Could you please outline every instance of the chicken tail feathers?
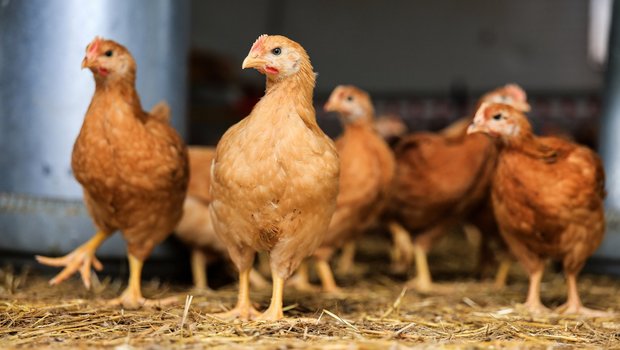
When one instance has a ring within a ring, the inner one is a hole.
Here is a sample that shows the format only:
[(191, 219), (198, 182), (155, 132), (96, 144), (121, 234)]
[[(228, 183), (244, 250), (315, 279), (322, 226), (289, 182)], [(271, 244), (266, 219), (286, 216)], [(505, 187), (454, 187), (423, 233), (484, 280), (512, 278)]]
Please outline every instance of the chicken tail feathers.
[(169, 123), (170, 119), (170, 106), (164, 101), (160, 101), (151, 109), (150, 113), (149, 113), (151, 117), (156, 119), (162, 122)]

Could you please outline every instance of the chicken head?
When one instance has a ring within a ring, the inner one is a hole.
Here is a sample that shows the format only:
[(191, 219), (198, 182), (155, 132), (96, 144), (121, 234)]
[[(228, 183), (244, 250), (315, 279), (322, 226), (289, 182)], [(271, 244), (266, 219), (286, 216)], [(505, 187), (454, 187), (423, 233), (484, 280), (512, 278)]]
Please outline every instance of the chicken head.
[(283, 36), (277, 35), (270, 35), (262, 34), (254, 43), (248, 55), (244, 60), (242, 64), (242, 69), (253, 68), (266, 75), (271, 80), (279, 80), (291, 76), (300, 71), (300, 66), (303, 62), (307, 62), (309, 59), (304, 49), (297, 43)]
[(89, 68), (93, 73), (96, 80), (105, 79), (109, 80), (114, 78), (131, 76), (135, 78), (136, 64), (133, 58), (127, 49), (123, 46), (111, 40), (107, 40), (100, 37), (96, 37), (86, 48), (86, 53), (82, 63), (82, 68)]
[(345, 124), (354, 122), (363, 119), (367, 122), (371, 122), (371, 119), (374, 114), (374, 109), (371, 102), (370, 96), (365, 92), (353, 86), (345, 85), (340, 85), (335, 88), (324, 107), (325, 112), (337, 112)]
[(525, 116), (515, 108), (506, 104), (495, 104), (484, 102), (476, 112), (473, 122), (467, 130), (468, 134), (480, 132), (505, 141), (518, 137), (524, 133), (531, 133), (531, 127)]

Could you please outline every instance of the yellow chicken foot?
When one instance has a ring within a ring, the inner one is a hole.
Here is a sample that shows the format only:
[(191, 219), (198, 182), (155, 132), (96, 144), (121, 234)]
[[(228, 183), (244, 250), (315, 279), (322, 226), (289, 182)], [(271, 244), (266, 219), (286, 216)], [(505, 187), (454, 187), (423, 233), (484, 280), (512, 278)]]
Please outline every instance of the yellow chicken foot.
[(337, 273), (338, 274), (343, 276), (352, 273), (355, 260), (356, 245), (355, 242), (350, 242), (343, 246), (339, 260), (338, 260), (337, 266), (338, 264)]
[(321, 281), (324, 293), (335, 294), (341, 294), (342, 290), (338, 287), (336, 283), (330, 266), (328, 262), (324, 260), (317, 260), (316, 263), (317, 272)]
[(238, 318), (244, 320), (254, 319), (259, 313), (251, 304), (249, 293), (249, 277), (251, 269), (239, 272), (239, 289), (237, 305), (233, 309), (226, 312), (214, 314), (215, 317), (227, 320)]
[(49, 282), (52, 285), (56, 285), (62, 282), (79, 270), (84, 286), (89, 290), (91, 286), (91, 266), (98, 271), (102, 270), (103, 266), (99, 260), (94, 256), (97, 249), (108, 237), (106, 233), (99, 231), (87, 242), (63, 257), (53, 258), (42, 256), (35, 256), (36, 260), (40, 263), (45, 265), (58, 267), (63, 266), (66, 267)]
[(142, 261), (130, 254), (128, 254), (130, 273), (128, 286), (120, 297), (106, 301), (106, 304), (111, 305), (120, 305), (127, 309), (137, 309), (143, 306), (157, 307), (172, 304), (178, 301), (177, 297), (173, 297), (162, 299), (156, 299), (150, 300), (143, 297), (141, 293), (141, 274), (143, 265)]
[(279, 276), (274, 272), (272, 272), (273, 288), (272, 297), (270, 305), (268, 309), (262, 314), (258, 318), (259, 320), (272, 321), (278, 320), (283, 318), (283, 292), (284, 288), (285, 280)]

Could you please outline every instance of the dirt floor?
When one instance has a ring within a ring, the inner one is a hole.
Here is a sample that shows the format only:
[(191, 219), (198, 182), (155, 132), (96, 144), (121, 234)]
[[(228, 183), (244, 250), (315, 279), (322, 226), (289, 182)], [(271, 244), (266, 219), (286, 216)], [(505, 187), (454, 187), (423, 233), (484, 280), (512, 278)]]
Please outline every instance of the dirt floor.
[[(286, 319), (275, 323), (253, 322), (226, 322), (209, 315), (234, 306), (237, 288), (233, 285), (211, 292), (197, 292), (188, 287), (148, 281), (144, 282), (144, 294), (151, 297), (177, 295), (180, 303), (170, 307), (132, 311), (103, 306), (99, 300), (117, 295), (123, 288), (124, 280), (106, 278), (92, 291), (85, 291), (78, 279), (74, 278), (56, 287), (47, 287), (47, 278), (26, 270), (14, 274), (11, 268), (0, 269), (0, 348), (94, 348), (103, 347), (121, 349), (146, 348), (229, 348), (286, 349), (309, 348), (334, 349), (397, 349), (416, 348), (465, 349), (488, 348), (498, 349), (601, 348), (620, 348), (620, 316), (595, 319), (563, 316), (552, 313), (541, 316), (531, 316), (517, 304), (525, 299), (527, 280), (518, 266), (514, 266), (508, 288), (496, 291), (490, 282), (479, 282), (471, 276), (473, 255), (467, 243), (458, 237), (445, 240), (432, 256), (431, 267), (439, 283), (437, 292), (425, 294), (403, 288), (404, 278), (389, 273), (388, 260), (381, 244), (371, 241), (359, 256), (362, 261), (352, 276), (339, 278), (345, 290), (343, 295), (334, 297), (313, 293), (303, 293), (288, 289), (285, 296)], [(591, 308), (620, 312), (620, 280), (603, 276), (583, 275), (580, 280), (580, 290), (584, 303)], [(564, 281), (561, 274), (549, 271), (542, 286), (543, 302), (551, 308), (559, 306), (565, 299)], [(270, 290), (253, 292), (252, 298), (263, 311), (269, 303)], [(185, 302), (188, 295), (194, 296), (190, 302)]]

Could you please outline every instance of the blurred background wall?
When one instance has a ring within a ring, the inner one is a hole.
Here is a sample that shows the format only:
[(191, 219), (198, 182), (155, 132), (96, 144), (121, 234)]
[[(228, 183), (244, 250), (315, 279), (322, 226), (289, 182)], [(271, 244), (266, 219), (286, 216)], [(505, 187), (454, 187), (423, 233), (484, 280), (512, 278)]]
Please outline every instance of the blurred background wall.
[[(468, 112), (482, 91), (510, 82), (520, 83), (528, 92), (535, 107), (531, 115), (537, 129), (573, 134), (582, 142), (593, 146), (597, 144), (597, 120), (600, 109), (600, 96), (604, 74), (603, 66), (589, 58), (591, 1), (578, 0), (525, 1), (461, 0), (431, 1), (320, 0), (314, 1), (261, 0), (249, 2), (236, 0), (220, 2), (194, 0), (192, 4), (191, 42), (194, 59), (190, 140), (199, 143), (214, 144), (224, 130), (249, 112), (248, 108), (262, 93), (263, 77), (252, 71), (242, 71), (239, 66), (255, 38), (261, 33), (280, 33), (294, 38), (306, 48), (319, 75), (316, 92), (319, 122), (332, 136), (340, 132), (338, 122), (323, 115), (320, 106), (337, 84), (355, 84), (371, 92), (379, 114), (399, 114), (413, 130), (438, 129)], [(217, 73), (205, 74), (209, 62)]]
[[(193, 0), (191, 42), (194, 48), (213, 50), (240, 63), (257, 35), (261, 33), (281, 33), (296, 39), (307, 49), (319, 75), (317, 93), (327, 95), (335, 85), (345, 82), (360, 85), (378, 94), (411, 92), (430, 93), (447, 93), (453, 86), (464, 85), (475, 91), (485, 90), (508, 81), (517, 81), (533, 91), (573, 92), (578, 91), (587, 92), (600, 89), (603, 80), (601, 71), (588, 61), (588, 30), (589, 0), (511, 1), (477, 0), (472, 1), (450, 0), (439, 1), (427, 0), (412, 1), (402, 0), (377, 1), (373, 0), (304, 1), (268, 0), (247, 1), (235, 0), (223, 2)], [(257, 79), (256, 73), (242, 74), (249, 79)]]

